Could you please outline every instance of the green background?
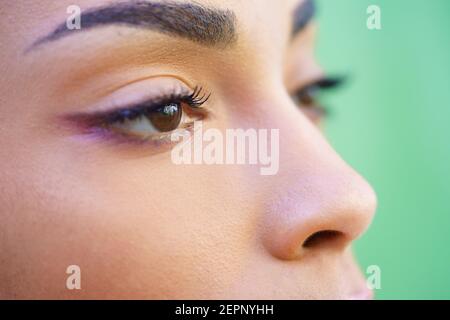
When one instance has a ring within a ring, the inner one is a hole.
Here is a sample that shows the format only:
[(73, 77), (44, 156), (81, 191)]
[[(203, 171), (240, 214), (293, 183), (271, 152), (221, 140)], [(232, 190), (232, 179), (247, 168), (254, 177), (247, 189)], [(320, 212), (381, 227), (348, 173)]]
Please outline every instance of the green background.
[[(342, 90), (323, 98), (329, 103), (333, 112), (327, 126), (327, 133), (332, 144), (347, 161), (367, 178), (378, 194), (379, 204), (377, 214), (371, 228), (355, 246), (355, 251), (363, 269), (372, 264), (381, 267), (381, 289), (374, 291), (378, 299), (450, 299), (450, 92), (450, 0), (318, 0), (318, 18), (320, 25), (318, 52), (321, 63), (329, 73), (348, 73), (350, 77), (348, 84)], [(366, 26), (367, 15), (366, 10), (370, 4), (380, 5), (382, 30), (368, 30)]]

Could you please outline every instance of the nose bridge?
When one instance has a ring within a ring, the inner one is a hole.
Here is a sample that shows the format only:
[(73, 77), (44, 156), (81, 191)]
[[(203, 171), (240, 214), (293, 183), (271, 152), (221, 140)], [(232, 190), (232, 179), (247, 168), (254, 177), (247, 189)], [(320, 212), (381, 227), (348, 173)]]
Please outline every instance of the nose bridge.
[(298, 116), (287, 116), (280, 132), (280, 157), (279, 172), (265, 202), (265, 207), (263, 235), (264, 244), (271, 254), (282, 259), (292, 259), (300, 257), (312, 251), (327, 249), (342, 250), (353, 240), (360, 236), (368, 227), (374, 215), (376, 204), (376, 198), (373, 190), (364, 179), (345, 163), (329, 145), (321, 133), (303, 115)]

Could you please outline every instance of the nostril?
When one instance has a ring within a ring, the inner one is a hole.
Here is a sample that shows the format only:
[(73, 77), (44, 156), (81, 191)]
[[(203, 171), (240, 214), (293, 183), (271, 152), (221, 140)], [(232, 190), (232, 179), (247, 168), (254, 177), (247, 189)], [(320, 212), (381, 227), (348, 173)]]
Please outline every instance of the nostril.
[(303, 244), (303, 248), (315, 248), (327, 246), (328, 247), (334, 246), (338, 246), (346, 239), (343, 233), (338, 231), (332, 230), (324, 230), (322, 231), (316, 232), (311, 235), (305, 240)]

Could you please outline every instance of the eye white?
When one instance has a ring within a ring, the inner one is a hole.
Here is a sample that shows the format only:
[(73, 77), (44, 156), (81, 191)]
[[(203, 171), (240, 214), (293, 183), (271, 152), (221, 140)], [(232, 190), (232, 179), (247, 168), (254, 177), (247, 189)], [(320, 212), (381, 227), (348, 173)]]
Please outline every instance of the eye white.
[(139, 116), (139, 117), (131, 120), (126, 118), (123, 122), (114, 124), (113, 127), (118, 130), (125, 132), (137, 134), (142, 135), (149, 135), (154, 134), (159, 132), (153, 125), (149, 119), (145, 116)]

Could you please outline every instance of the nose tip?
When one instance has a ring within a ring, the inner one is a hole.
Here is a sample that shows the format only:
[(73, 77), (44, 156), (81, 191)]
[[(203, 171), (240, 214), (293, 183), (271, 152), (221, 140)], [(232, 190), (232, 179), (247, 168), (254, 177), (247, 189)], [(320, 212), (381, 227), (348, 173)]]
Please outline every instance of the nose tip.
[(280, 259), (289, 260), (302, 258), (310, 254), (327, 251), (342, 251), (354, 240), (363, 234), (370, 224), (374, 215), (377, 201), (375, 193), (365, 180), (352, 171), (350, 177), (346, 176), (345, 181), (341, 175), (333, 177), (309, 179), (307, 184), (291, 184), (283, 194), (275, 196), (277, 200), (272, 202), (266, 216), (264, 239), (265, 246), (272, 255)]

